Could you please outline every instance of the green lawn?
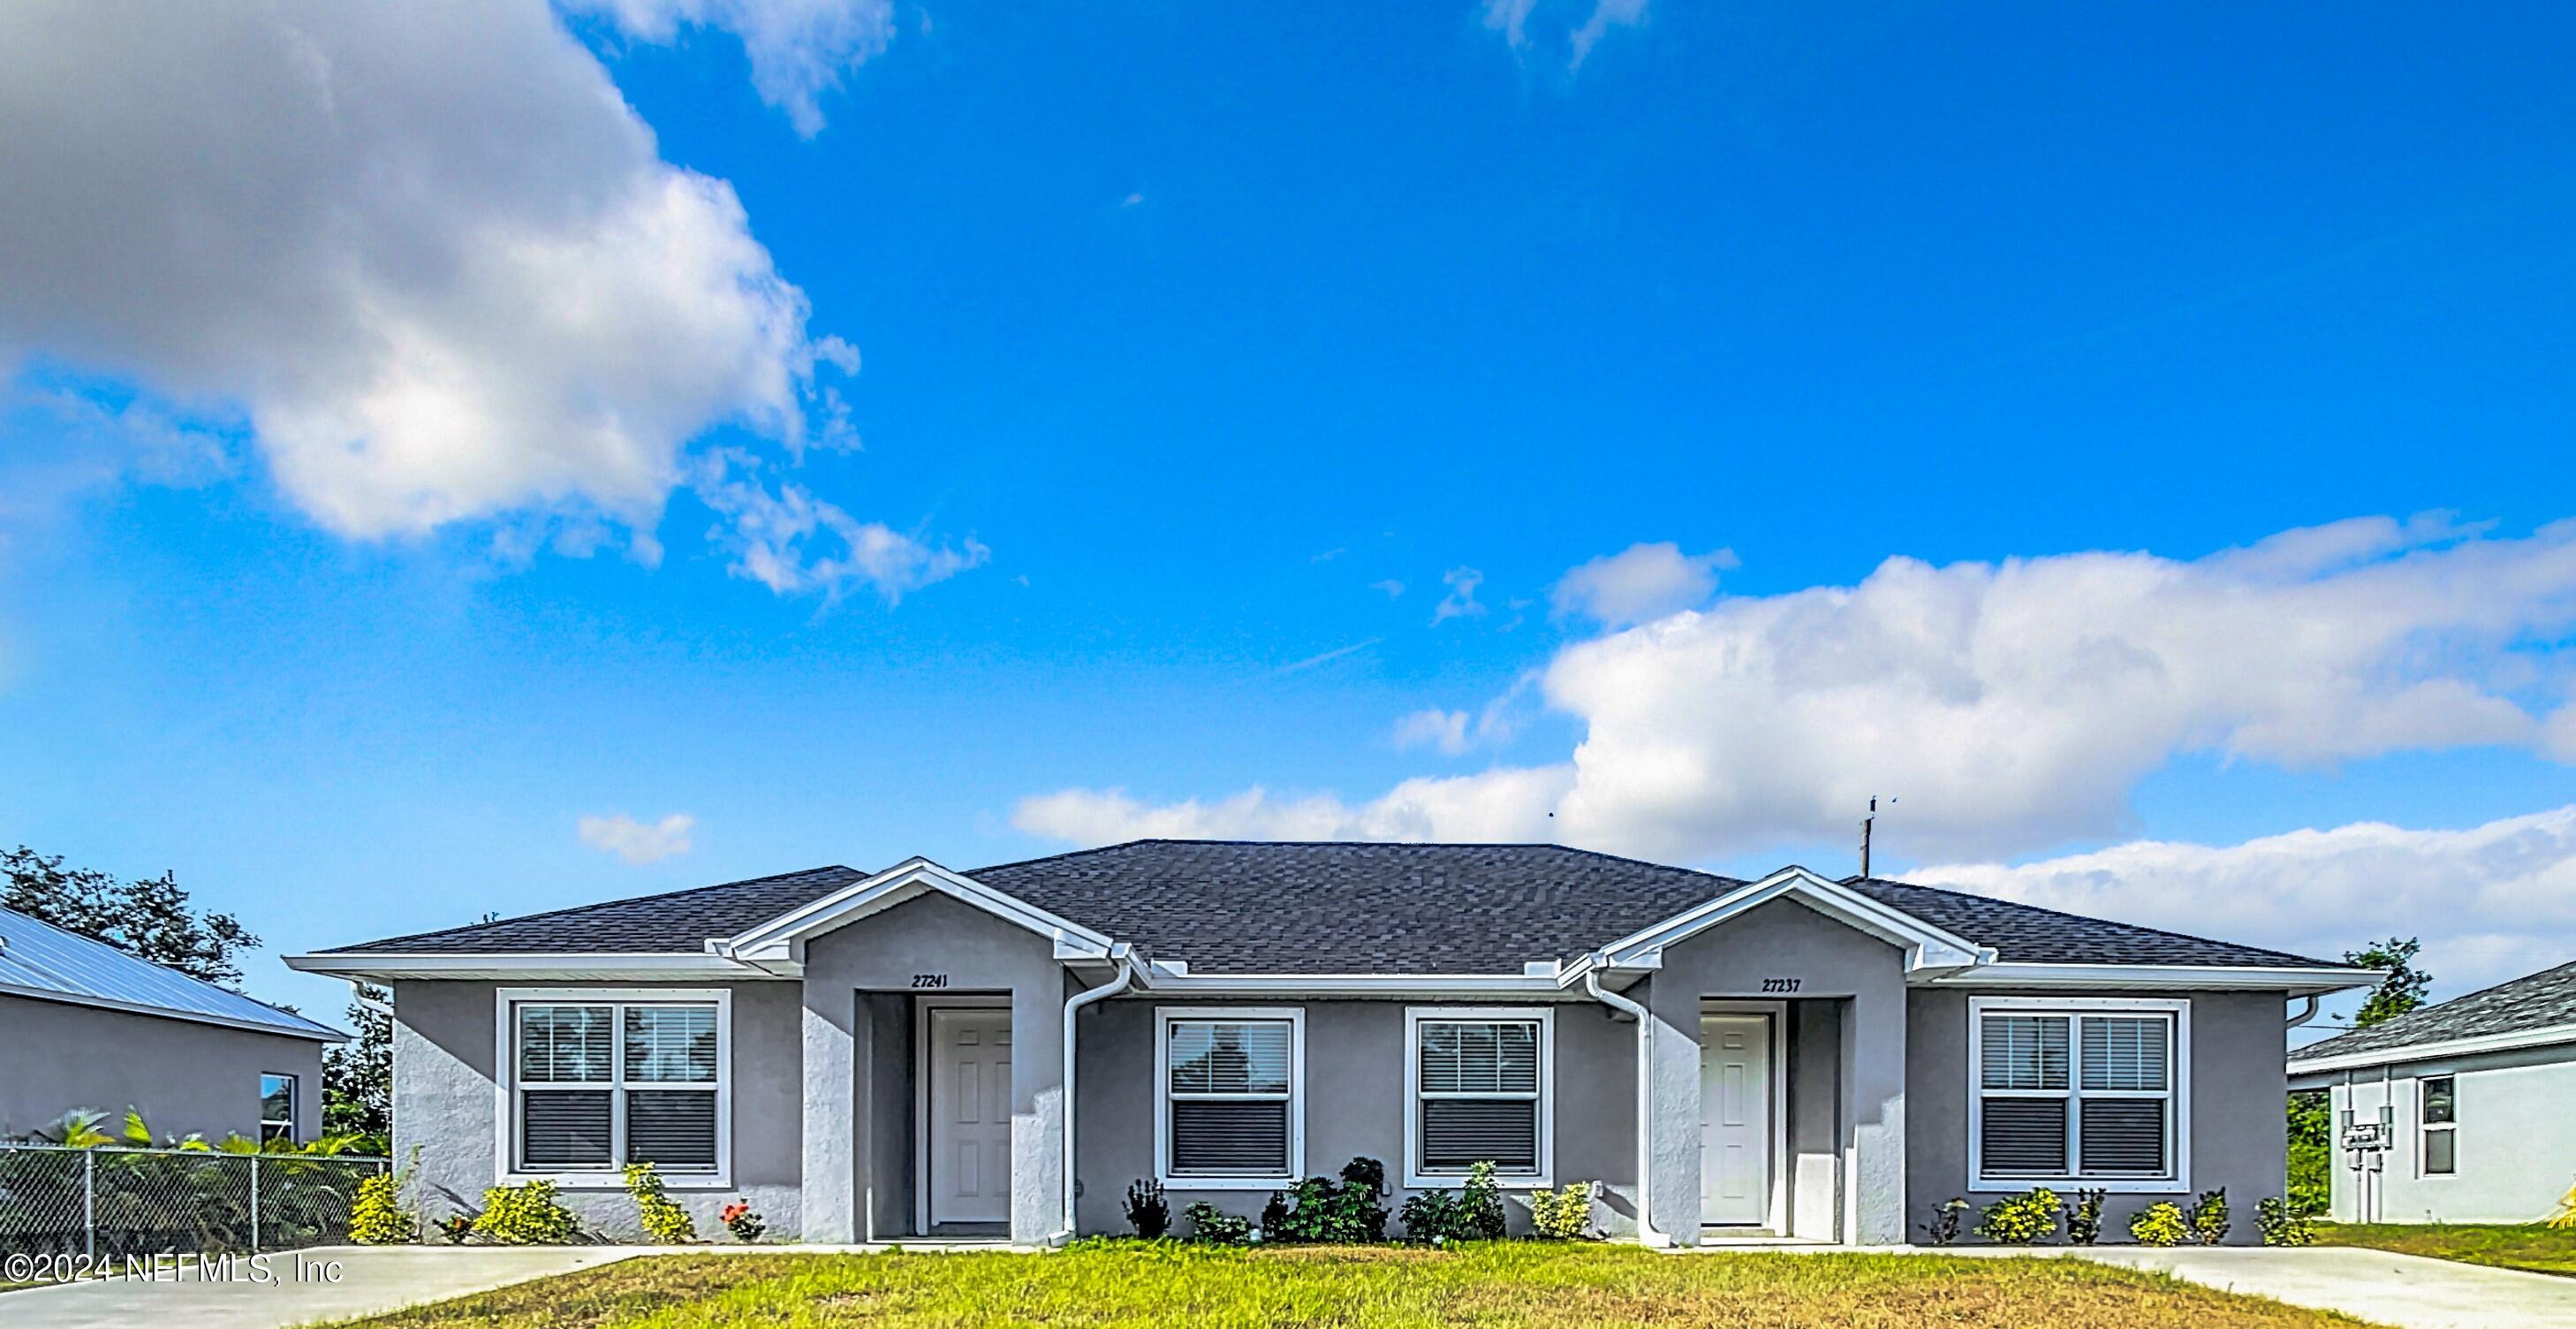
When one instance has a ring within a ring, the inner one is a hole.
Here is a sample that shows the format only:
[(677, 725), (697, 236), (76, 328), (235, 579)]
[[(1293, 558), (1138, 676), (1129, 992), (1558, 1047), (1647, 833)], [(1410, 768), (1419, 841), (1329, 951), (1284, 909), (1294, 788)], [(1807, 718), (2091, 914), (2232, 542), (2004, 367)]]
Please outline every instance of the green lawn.
[(1150, 1325), (1173, 1329), (1254, 1329), (1311, 1324), (1419, 1329), (1455, 1325), (1492, 1329), (1590, 1329), (1594, 1326), (1757, 1326), (1802, 1329), (2081, 1326), (2085, 1329), (2326, 1329), (2359, 1321), (2188, 1285), (2165, 1276), (2069, 1259), (1968, 1259), (1925, 1256), (1760, 1254), (1671, 1257), (1628, 1247), (1504, 1244), (1439, 1251), (1395, 1248), (1277, 1248), (1248, 1251), (1118, 1243), (1047, 1255), (898, 1253), (881, 1255), (671, 1256), (636, 1260), (359, 1322), (374, 1329), (481, 1326), (491, 1329), (695, 1329), (704, 1325), (770, 1329), (864, 1325), (874, 1329), (1022, 1325), (1061, 1329)]
[(2563, 1275), (2576, 1275), (2576, 1229), (2554, 1229), (2538, 1224), (2442, 1224), (2420, 1225), (2396, 1224), (2345, 1225), (2320, 1223), (2316, 1230), (2319, 1245), (2359, 1246), (2477, 1264)]

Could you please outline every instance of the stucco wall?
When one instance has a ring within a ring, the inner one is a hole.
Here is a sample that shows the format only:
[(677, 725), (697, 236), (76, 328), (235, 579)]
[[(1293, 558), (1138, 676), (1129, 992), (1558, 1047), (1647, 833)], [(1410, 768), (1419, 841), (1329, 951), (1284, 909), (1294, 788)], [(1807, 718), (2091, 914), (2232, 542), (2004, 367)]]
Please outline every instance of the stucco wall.
[[(1305, 1173), (1333, 1177), (1356, 1155), (1385, 1164), (1391, 1193), (1384, 1203), (1393, 1212), (1411, 1192), (1402, 1186), (1409, 1119), (1405, 1097), (1406, 1009), (1440, 1005), (1432, 1001), (1326, 1000), (1304, 1002), (1180, 1001), (1142, 997), (1111, 999), (1083, 1014), (1079, 1038), (1080, 1228), (1085, 1234), (1126, 1232), (1125, 1191), (1130, 1182), (1156, 1175), (1155, 1011), (1161, 1006), (1302, 1007), (1306, 1014)], [(1613, 1021), (1606, 1007), (1589, 1001), (1555, 1004), (1552, 1139), (1555, 1182), (1602, 1180), (1606, 1194), (1595, 1221), (1611, 1232), (1633, 1232), (1634, 1111), (1633, 1024)], [(1257, 1219), (1270, 1191), (1175, 1190), (1166, 1195), (1177, 1226), (1185, 1206), (1202, 1198), (1228, 1212)], [(1505, 1211), (1516, 1232), (1528, 1230), (1526, 1193), (1509, 1192)]]
[(0, 1136), (19, 1134), (49, 1124), (73, 1109), (95, 1109), (115, 1114), (138, 1109), (156, 1135), (258, 1136), (260, 1124), (259, 1078), (264, 1072), (298, 1076), (298, 1137), (309, 1141), (320, 1133), (322, 1042), (308, 1039), (53, 1001), (0, 995)]
[[(2576, 1094), (2576, 1065), (2563, 1047), (2498, 1053), (2393, 1069), (2384, 1084), (2377, 1069), (2355, 1072), (2352, 1083), (2333, 1085), (2330, 1101), (2338, 1134), (2345, 1108), (2358, 1108), (2360, 1121), (2372, 1121), (2383, 1100), (2394, 1106), (2394, 1144), (2367, 1178), (2350, 1167), (2356, 1156), (2338, 1151), (2332, 1160), (2332, 1216), (2336, 1221), (2527, 1223), (2551, 1217), (2576, 1174), (2576, 1131), (2568, 1128), (2568, 1104)], [(2454, 1076), (2455, 1172), (2447, 1177), (2421, 1174), (2419, 1077)], [(2363, 1203), (2374, 1202), (2374, 1212), (2364, 1214)]]
[[(2104, 1241), (2125, 1242), (2129, 1219), (2140, 1209), (2165, 1199), (2187, 1206), (2198, 1192), (2225, 1187), (2235, 1220), (2229, 1244), (2260, 1244), (2253, 1217), (2258, 1200), (2284, 1192), (2286, 1060), (2285, 1000), (2277, 993), (2157, 993), (2191, 1000), (2191, 1153), (2189, 1176), (2172, 1193), (2114, 1194), (2105, 1202)], [(1922, 987), (1912, 992), (1907, 1074), (1913, 1085), (1906, 1205), (1907, 1233), (1917, 1239), (1932, 1206), (1957, 1196), (1983, 1206), (2003, 1193), (1970, 1191), (1967, 1163), (1968, 990)], [(1973, 995), (2058, 995), (1995, 991)]]
[[(1875, 1245), (1903, 1240), (1908, 1101), (1905, 1080), (1907, 1028), (1902, 951), (1793, 901), (1780, 899), (1666, 949), (1662, 969), (1644, 984), (1644, 1001), (1655, 1017), (1652, 1111), (1657, 1124), (1650, 1195), (1656, 1227), (1681, 1244), (1696, 1244), (1700, 1231), (1700, 1011), (1705, 999), (1764, 999), (1763, 979), (1794, 979), (1803, 1010), (1838, 1001), (1836, 1126), (1851, 1159), (1840, 1238)], [(1809, 1154), (1799, 1192), (1812, 1198), (1820, 1188), (1817, 1156)], [(1814, 1215), (1791, 1215), (1792, 1230), (1810, 1231)], [(1800, 1170), (1799, 1159), (1782, 1164)]]
[[(394, 986), (395, 1156), (400, 1160), (421, 1149), (419, 1180), (424, 1216), (433, 1220), (454, 1209), (479, 1210), (483, 1191), (498, 1181), (496, 989), (503, 986), (582, 987), (564, 983), (528, 984), (441, 980), (397, 982)], [(657, 989), (720, 986), (731, 989), (732, 1185), (720, 1188), (696, 1186), (679, 1174), (667, 1178), (672, 1197), (691, 1211), (703, 1237), (722, 1234), (717, 1211), (737, 1196), (748, 1200), (768, 1218), (773, 1234), (790, 1237), (800, 1230), (801, 1112), (798, 985), (790, 981), (714, 985), (621, 983), (589, 986)], [(633, 1204), (622, 1188), (563, 1189), (560, 1197), (593, 1231), (629, 1235), (639, 1230)]]
[[(1039, 1242), (1060, 1226), (1062, 1186), (1062, 1012), (1070, 981), (1049, 940), (943, 895), (926, 893), (809, 940), (805, 954), (799, 1038), (804, 1051), (802, 1135), (807, 1147), (805, 1237), (813, 1241), (852, 1241), (912, 1232), (909, 1089), (896, 1090), (891, 1077), (909, 1078), (908, 1036), (885, 1026), (909, 1015), (915, 975), (942, 974), (941, 996), (1000, 995), (1010, 999), (1013, 1029), (1011, 1238)], [(888, 1046), (899, 1036), (907, 1042), (902, 1051)]]

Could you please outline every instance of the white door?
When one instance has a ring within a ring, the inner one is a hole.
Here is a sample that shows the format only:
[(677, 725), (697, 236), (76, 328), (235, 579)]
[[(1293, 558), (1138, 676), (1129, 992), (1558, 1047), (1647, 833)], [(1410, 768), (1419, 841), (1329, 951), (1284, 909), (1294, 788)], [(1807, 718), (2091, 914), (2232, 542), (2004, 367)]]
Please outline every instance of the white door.
[(1704, 1224), (1763, 1226), (1769, 1221), (1772, 1169), (1771, 1016), (1763, 1014), (1721, 1014), (1702, 1017), (1702, 1220)]
[(928, 1159), (929, 1215), (932, 1223), (1004, 1223), (1010, 1219), (1011, 1047), (1010, 1010), (1005, 1007), (933, 1007), (929, 1013), (931, 1056)]

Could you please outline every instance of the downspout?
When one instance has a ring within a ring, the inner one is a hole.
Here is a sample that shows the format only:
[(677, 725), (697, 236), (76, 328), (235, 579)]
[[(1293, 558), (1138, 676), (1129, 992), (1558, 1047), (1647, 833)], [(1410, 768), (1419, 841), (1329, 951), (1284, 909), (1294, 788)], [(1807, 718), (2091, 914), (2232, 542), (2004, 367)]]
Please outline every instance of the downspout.
[(1063, 1011), (1063, 1148), (1062, 1227), (1048, 1236), (1047, 1245), (1072, 1237), (1076, 1227), (1077, 1176), (1076, 1119), (1076, 1020), (1082, 1008), (1127, 990), (1134, 977), (1132, 952), (1126, 943), (1114, 944), (1110, 952), (1117, 965), (1116, 975), (1105, 984), (1082, 992), (1067, 1001)]
[(1599, 972), (1607, 957), (1595, 954), (1583, 978), (1587, 994), (1617, 1012), (1625, 1013), (1637, 1021), (1637, 1197), (1639, 1244), (1656, 1248), (1672, 1246), (1672, 1239), (1653, 1226), (1650, 1201), (1652, 1162), (1651, 1130), (1652, 1038), (1653, 1019), (1645, 1007), (1627, 997), (1605, 990), (1599, 983)]
[(2315, 1018), (2320, 1008), (2321, 995), (2311, 994), (2304, 997), (2304, 1006), (2298, 1014), (2288, 1017), (2286, 1028), (2291, 1029), (2299, 1028)]

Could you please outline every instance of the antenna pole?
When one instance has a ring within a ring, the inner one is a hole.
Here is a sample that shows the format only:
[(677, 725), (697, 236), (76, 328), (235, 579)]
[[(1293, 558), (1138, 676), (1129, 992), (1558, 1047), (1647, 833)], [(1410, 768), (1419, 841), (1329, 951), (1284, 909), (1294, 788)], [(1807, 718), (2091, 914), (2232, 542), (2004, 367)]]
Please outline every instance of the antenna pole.
[(1862, 820), (1859, 853), (1860, 876), (1865, 879), (1871, 875), (1871, 848), (1873, 825), (1878, 802), (1877, 797), (1872, 796), (1869, 801), (1869, 815)]

